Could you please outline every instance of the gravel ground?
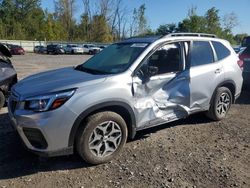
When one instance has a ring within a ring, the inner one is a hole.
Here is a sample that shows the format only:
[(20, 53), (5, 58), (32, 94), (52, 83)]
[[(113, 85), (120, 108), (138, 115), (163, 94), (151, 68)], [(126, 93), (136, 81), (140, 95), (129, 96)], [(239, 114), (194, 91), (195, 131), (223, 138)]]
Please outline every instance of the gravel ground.
[[(7, 109), (5, 108), (0, 111), (0, 188), (15, 187), (34, 187), (38, 188), (51, 187), (87, 187), (161, 187), (192, 188), (196, 187), (213, 188), (241, 187), (250, 188), (250, 90), (244, 90), (241, 96), (235, 105), (233, 105), (227, 118), (220, 122), (213, 122), (208, 119), (202, 114), (197, 114), (185, 119), (142, 131), (137, 134), (135, 140), (128, 142), (120, 156), (115, 159), (110, 163), (96, 166), (90, 166), (86, 164), (76, 155), (62, 157), (48, 158), (40, 158), (26, 151), (22, 146), (21, 142), (16, 134), (11, 127), (7, 114)], [(20, 80), (28, 75), (45, 70), (68, 66), (76, 65), (90, 57), (86, 55), (61, 55), (57, 56), (49, 55), (43, 55), (27, 54), (24, 56), (16, 56), (12, 59)]]

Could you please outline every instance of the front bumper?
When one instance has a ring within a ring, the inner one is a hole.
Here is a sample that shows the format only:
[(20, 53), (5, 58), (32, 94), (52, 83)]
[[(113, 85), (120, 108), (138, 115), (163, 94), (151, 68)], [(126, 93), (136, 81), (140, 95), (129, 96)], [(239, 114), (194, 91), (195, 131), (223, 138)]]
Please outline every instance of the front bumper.
[(16, 102), (11, 96), (9, 99), (8, 106), (9, 116), (11, 120), (13, 126), (17, 131), (23, 142), (28, 149), (29, 150), (37, 154), (44, 156), (55, 156), (73, 154), (73, 146), (69, 146), (69, 137), (72, 126), (74, 122), (77, 117), (75, 113), (68, 109), (67, 107), (63, 106), (57, 109), (57, 110), (39, 113), (33, 112), (34, 111), (20, 110), (18, 109), (18, 105), (21, 105), (21, 102)]

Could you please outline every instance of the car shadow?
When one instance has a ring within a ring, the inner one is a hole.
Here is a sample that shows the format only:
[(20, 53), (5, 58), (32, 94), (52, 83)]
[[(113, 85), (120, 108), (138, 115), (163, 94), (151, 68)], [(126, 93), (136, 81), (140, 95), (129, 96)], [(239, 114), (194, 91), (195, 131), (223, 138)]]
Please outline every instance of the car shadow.
[[(41, 172), (64, 170), (83, 168), (87, 168), (91, 166), (87, 164), (77, 155), (72, 155), (68, 156), (47, 158), (42, 158), (27, 151), (18, 135), (16, 131), (10, 129), (8, 126), (11, 126), (8, 117), (7, 113), (3, 114), (0, 114), (0, 149), (1, 153), (0, 158), (0, 180), (6, 179), (10, 179), (24, 176)], [(2, 120), (5, 120), (3, 124)], [(2, 130), (7, 128), (8, 130)]]
[(204, 113), (198, 113), (196, 114), (190, 115), (189, 117), (172, 122), (149, 128), (142, 130), (137, 132), (135, 137), (132, 141), (131, 139), (132, 142), (136, 140), (144, 139), (150, 136), (150, 134), (159, 132), (160, 131), (164, 129), (167, 129), (173, 127), (182, 125), (186, 126), (200, 124), (198, 125), (203, 125), (209, 123), (211, 123), (212, 120), (207, 117), (206, 117)]
[[(39, 172), (43, 172), (65, 170), (75, 169), (82, 168), (88, 168), (92, 166), (84, 162), (78, 155), (74, 155), (59, 157), (46, 158), (42, 158), (27, 151), (23, 145), (21, 140), (18, 135), (11, 127), (10, 121), (8, 117), (7, 113), (0, 113), (0, 149), (1, 153), (0, 158), (0, 180), (6, 179), (10, 179), (24, 176), (34, 174)], [(206, 117), (203, 113), (198, 113), (188, 117), (184, 119), (154, 127), (143, 130), (138, 132), (134, 140), (130, 141), (131, 142), (149, 137), (151, 133), (155, 133), (162, 130), (181, 125), (187, 126), (192, 125), (197, 125), (201, 126), (208, 123), (211, 123), (211, 120)], [(243, 90), (242, 94), (238, 100), (237, 99), (237, 104), (250, 104), (250, 91)]]

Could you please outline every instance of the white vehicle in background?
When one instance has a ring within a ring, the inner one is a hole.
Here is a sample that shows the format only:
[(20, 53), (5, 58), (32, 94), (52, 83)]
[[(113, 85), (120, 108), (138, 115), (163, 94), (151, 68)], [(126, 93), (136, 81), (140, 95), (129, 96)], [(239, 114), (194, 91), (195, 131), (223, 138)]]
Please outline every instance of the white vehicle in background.
[(92, 44), (86, 44), (82, 46), (86, 49), (86, 53), (91, 54), (89, 55), (93, 55), (99, 53), (102, 49), (101, 48), (96, 46)]
[(68, 54), (83, 54), (84, 52), (84, 50), (81, 46), (73, 45), (68, 44), (65, 48), (65, 53)]

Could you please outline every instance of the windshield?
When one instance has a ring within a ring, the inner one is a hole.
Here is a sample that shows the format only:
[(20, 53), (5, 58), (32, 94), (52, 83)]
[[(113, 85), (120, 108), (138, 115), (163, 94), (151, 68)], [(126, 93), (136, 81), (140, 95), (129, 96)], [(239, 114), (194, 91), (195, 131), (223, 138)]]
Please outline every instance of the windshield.
[(94, 56), (83, 64), (79, 66), (78, 67), (77, 69), (85, 71), (91, 71), (97, 73), (109, 74), (113, 74), (120, 73), (126, 70), (133, 62), (144, 50), (148, 45), (148, 43), (117, 43), (119, 44), (115, 44), (111, 45), (98, 54)]

